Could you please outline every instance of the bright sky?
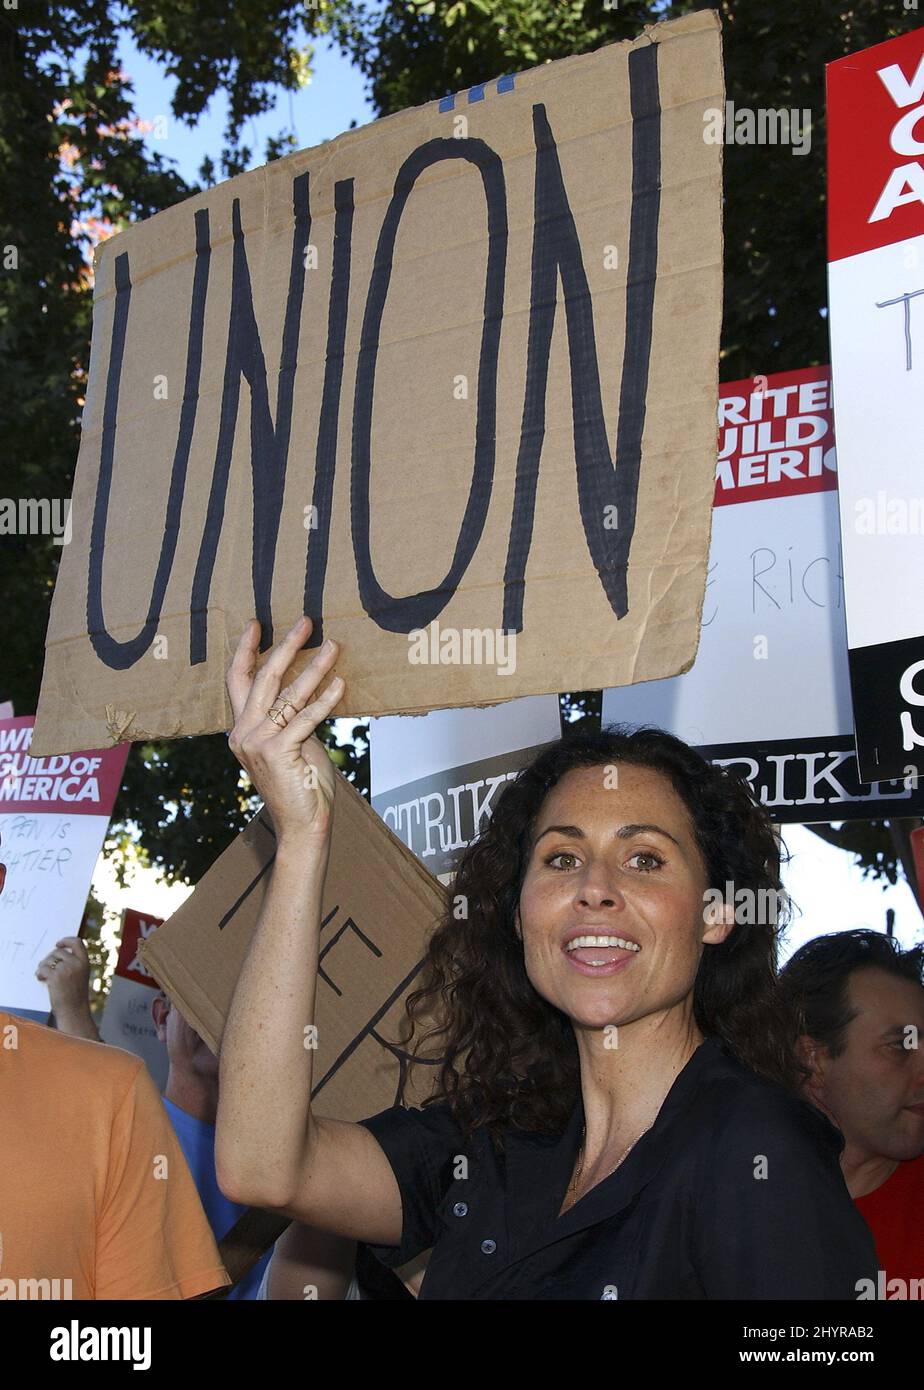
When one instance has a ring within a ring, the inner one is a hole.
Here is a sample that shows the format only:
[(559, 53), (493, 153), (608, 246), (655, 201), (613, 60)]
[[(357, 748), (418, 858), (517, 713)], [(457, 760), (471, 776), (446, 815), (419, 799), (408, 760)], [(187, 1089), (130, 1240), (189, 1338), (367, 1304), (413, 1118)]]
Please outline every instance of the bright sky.
[[(785, 884), (801, 911), (789, 932), (786, 955), (816, 935), (862, 926), (884, 931), (887, 906), (896, 909), (895, 934), (906, 947), (924, 936), (924, 922), (906, 882), (885, 889), (863, 877), (850, 856), (838, 851), (801, 826), (788, 828), (783, 835), (793, 859), (785, 875)], [(317, 42), (312, 81), (296, 94), (280, 96), (274, 111), (247, 126), (246, 140), (256, 151), (251, 168), (263, 163), (264, 140), (286, 128), (294, 128), (300, 148), (309, 148), (348, 129), (353, 119), (361, 126), (375, 117), (365, 94), (365, 80), (327, 39)], [(195, 180), (201, 160), (209, 153), (217, 162), (226, 112), (225, 98), (214, 101), (194, 131), (170, 117), (170, 97), (176, 83), (123, 39), (120, 51), (121, 64), (134, 80), (137, 114), (166, 132), (162, 139), (153, 133), (144, 138), (149, 147), (176, 160), (181, 175)], [(120, 891), (101, 857), (94, 880), (94, 892), (117, 914), (126, 905), (162, 918), (171, 915), (192, 890), (159, 884), (153, 872), (138, 873), (128, 889)], [(344, 721), (345, 730), (356, 721)]]
[(784, 958), (815, 936), (861, 927), (885, 931), (886, 911), (891, 906), (895, 911), (895, 935), (905, 948), (924, 938), (924, 920), (906, 881), (902, 879), (894, 888), (863, 877), (852, 856), (826, 843), (803, 825), (784, 827), (783, 839), (793, 859), (784, 873), (784, 883), (801, 915), (795, 911), (788, 936)]
[[(310, 83), (296, 93), (280, 94), (272, 111), (247, 123), (241, 138), (254, 152), (249, 168), (264, 164), (265, 139), (279, 136), (285, 130), (294, 130), (300, 149), (310, 148), (347, 130), (352, 120), (361, 126), (374, 119), (374, 109), (365, 94), (365, 78), (327, 38), (315, 39), (315, 55)], [(155, 130), (143, 138), (148, 149), (176, 161), (181, 176), (197, 181), (199, 166), (208, 154), (218, 164), (227, 112), (227, 100), (224, 93), (213, 99), (194, 130), (172, 117), (170, 103), (177, 81), (165, 75), (157, 63), (141, 54), (134, 45), (123, 37), (119, 51), (121, 66), (132, 79), (136, 96), (135, 111), (142, 120), (155, 122)]]

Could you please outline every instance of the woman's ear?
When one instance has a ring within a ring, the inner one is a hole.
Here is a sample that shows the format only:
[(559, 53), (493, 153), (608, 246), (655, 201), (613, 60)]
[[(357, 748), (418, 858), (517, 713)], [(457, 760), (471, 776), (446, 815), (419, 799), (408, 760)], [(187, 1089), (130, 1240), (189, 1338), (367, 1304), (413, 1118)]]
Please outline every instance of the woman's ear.
[(522, 942), (522, 931), (519, 907), (518, 905), (515, 910), (514, 921), (514, 926), (516, 935), (519, 941)]
[(703, 915), (705, 929), (702, 939), (705, 944), (720, 944), (726, 940), (735, 924), (735, 910), (733, 905), (725, 901), (717, 889), (707, 892)]

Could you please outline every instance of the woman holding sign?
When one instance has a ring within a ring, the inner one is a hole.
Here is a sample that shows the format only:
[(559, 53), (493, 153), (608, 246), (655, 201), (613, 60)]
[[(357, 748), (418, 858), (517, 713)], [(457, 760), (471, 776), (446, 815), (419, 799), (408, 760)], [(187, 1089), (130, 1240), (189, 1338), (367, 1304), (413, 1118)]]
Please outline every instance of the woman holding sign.
[(371, 1244), (382, 1261), (397, 1267), (432, 1247), (421, 1298), (851, 1299), (878, 1267), (871, 1238), (849, 1197), (837, 1162), (842, 1138), (824, 1117), (790, 1091), (788, 1030), (770, 1006), (778, 931), (779, 849), (770, 824), (745, 787), (660, 730), (606, 731), (553, 743), (504, 790), (485, 830), (462, 854), (445, 919), (430, 941), (422, 989), (408, 1001), (412, 1023), (438, 1018), (427, 1037), (442, 1059), (435, 1098), (421, 1110), (394, 1107), (358, 1125), (313, 1116), (310, 1107), (313, 1051), (302, 1044), (314, 1010), (322, 895), (331, 831), (335, 771), (314, 729), (335, 710), (344, 686), (339, 676), (318, 693), (338, 654), (329, 641), (284, 691), (282, 681), (311, 630), (303, 619), (257, 668), (259, 625), (249, 624), (227, 676), (235, 723), (229, 741), (274, 817), (278, 846), (263, 911), (238, 982), (222, 1045), (216, 1154), (220, 1184), (234, 1201), (281, 1209), (303, 1223)]

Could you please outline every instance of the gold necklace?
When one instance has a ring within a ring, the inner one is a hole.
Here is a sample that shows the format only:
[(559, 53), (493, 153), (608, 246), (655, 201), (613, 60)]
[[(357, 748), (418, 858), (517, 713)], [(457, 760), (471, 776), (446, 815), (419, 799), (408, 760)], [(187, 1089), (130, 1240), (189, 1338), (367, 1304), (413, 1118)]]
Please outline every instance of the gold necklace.
[[(602, 1182), (612, 1175), (644, 1135), (652, 1127), (653, 1121), (635, 1137), (619, 1157), (616, 1162), (598, 1182)], [(566, 1192), (566, 1198), (578, 1188), (583, 1171), (584, 1154), (586, 1135), (585, 1130), (582, 1140), (578, 1158), (578, 1165)]]

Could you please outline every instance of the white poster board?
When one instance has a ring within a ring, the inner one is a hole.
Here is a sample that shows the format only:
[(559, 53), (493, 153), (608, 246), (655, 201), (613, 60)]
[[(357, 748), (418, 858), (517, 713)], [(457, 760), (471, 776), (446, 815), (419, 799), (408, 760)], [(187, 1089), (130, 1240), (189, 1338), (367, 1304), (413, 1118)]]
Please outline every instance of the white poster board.
[(499, 791), (533, 758), (539, 746), (561, 737), (558, 696), (548, 695), (518, 699), (495, 707), (441, 710), (417, 717), (390, 716), (370, 720), (370, 774), (372, 807), (442, 883), (450, 881), (455, 861), (491, 813)]
[(30, 715), (0, 721), (0, 860), (6, 867), (6, 879), (0, 897), (0, 1006), (48, 1014), (48, 986), (34, 978), (38, 963), (62, 936), (77, 935), (127, 756), (129, 746), (36, 758), (29, 755), (34, 721)]
[(694, 666), (681, 677), (603, 692), (603, 721), (659, 725), (701, 750), (710, 760), (740, 769), (777, 822), (811, 822), (914, 814), (924, 807), (924, 794), (901, 781), (860, 784), (854, 750), (842, 581), (829, 369), (817, 367), (722, 385), (719, 411), (720, 437), (709, 573), (700, 646)]
[(863, 777), (914, 777), (924, 770), (924, 373), (924, 31), (920, 28), (827, 66), (829, 174), (829, 298), (832, 366), (836, 393), (840, 502), (851, 682), (859, 764)]

